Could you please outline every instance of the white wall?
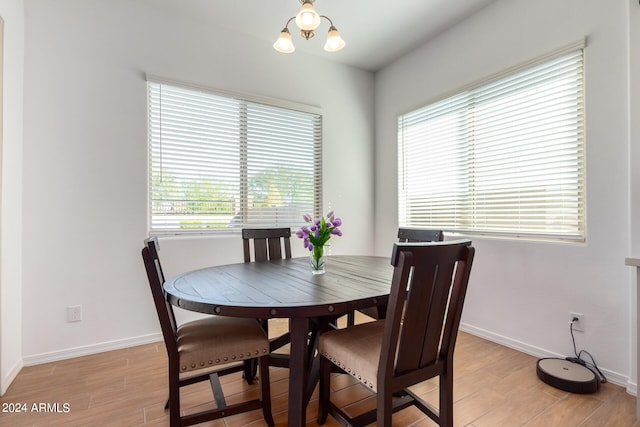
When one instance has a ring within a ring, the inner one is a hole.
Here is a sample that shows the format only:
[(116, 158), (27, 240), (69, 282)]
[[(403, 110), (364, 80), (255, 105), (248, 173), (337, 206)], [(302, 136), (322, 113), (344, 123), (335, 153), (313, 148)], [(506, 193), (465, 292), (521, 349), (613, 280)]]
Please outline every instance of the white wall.
[(9, 385), (22, 366), (22, 276), (22, 171), (23, 115), (23, 82), (24, 60), (23, 55), (24, 33), (24, 9), (22, 0), (0, 0), (0, 15), (4, 21), (3, 65), (2, 76), (3, 80), (2, 133), (1, 177), (0, 202), (0, 395), (5, 393)]
[[(373, 222), (373, 74), (334, 64), (298, 52), (288, 57), (273, 51), (270, 42), (244, 37), (206, 24), (206, 17), (198, 21), (164, 10), (152, 0), (27, 0), (25, 8), (24, 217), (24, 262), (23, 355), (27, 364), (159, 338), (159, 330), (142, 265), (140, 250), (147, 231), (147, 189), (146, 88), (144, 73), (231, 91), (274, 97), (318, 106), (324, 109), (324, 201), (345, 219), (344, 237), (333, 244), (334, 252), (371, 253), (373, 244), (369, 224)], [(203, 265), (241, 261), (240, 237), (234, 237), (162, 239), (161, 254), (168, 275)], [(83, 322), (65, 323), (65, 307), (80, 304), (83, 308)]]
[[(568, 325), (568, 312), (584, 313), (586, 332), (576, 334), (577, 347), (590, 352), (612, 381), (634, 388), (635, 376), (630, 377), (630, 325), (635, 321), (630, 312), (630, 273), (624, 263), (629, 244), (628, 165), (628, 49), (629, 0), (542, 0), (535, 2), (523, 0), (501, 0), (376, 74), (376, 229), (381, 231), (375, 245), (378, 254), (387, 254), (397, 226), (396, 151), (396, 119), (398, 115), (464, 86), (587, 37), (586, 70), (587, 240), (585, 244), (565, 244), (473, 238), (477, 251), (463, 317), (464, 329), (537, 355), (573, 355)], [(637, 0), (630, 7), (638, 8)]]

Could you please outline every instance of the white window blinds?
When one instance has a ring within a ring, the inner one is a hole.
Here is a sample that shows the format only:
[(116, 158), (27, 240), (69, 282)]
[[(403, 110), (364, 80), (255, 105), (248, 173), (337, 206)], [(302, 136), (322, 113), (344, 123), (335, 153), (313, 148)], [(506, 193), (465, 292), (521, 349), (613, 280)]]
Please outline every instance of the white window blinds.
[(585, 241), (585, 187), (583, 77), (583, 48), (579, 49), (468, 90), (398, 117), (399, 178), (399, 226), (433, 228), (462, 233)]
[(296, 110), (215, 94), (202, 90), (149, 81), (148, 88), (150, 166), (150, 229), (152, 233), (180, 234), (184, 233), (234, 229), (245, 227), (277, 227), (300, 226), (303, 213), (318, 213), (321, 205), (321, 158), (322, 120), (319, 114)]

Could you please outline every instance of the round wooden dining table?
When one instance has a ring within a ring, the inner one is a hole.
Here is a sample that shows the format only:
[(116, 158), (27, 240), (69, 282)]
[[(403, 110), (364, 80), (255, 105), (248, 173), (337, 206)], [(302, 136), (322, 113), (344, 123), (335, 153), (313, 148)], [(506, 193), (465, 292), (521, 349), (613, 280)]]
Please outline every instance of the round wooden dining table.
[(291, 338), (289, 364), (288, 425), (293, 427), (305, 425), (306, 407), (317, 381), (317, 358), (309, 356), (310, 337), (319, 334), (320, 325), (326, 325), (329, 320), (365, 307), (378, 306), (379, 310), (385, 310), (393, 273), (393, 268), (388, 257), (359, 256), (330, 256), (328, 260), (325, 275), (312, 275), (308, 258), (297, 258), (216, 266), (182, 273), (167, 280), (164, 285), (168, 301), (173, 305), (187, 310), (217, 315), (250, 318), (289, 318)]

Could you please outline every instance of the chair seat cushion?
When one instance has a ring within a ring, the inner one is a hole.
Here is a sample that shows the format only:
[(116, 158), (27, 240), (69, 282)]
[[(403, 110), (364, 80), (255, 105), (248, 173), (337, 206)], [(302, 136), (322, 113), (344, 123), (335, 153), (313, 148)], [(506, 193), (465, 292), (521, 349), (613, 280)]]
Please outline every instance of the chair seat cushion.
[(177, 331), (177, 341), (180, 360), (180, 372), (186, 372), (221, 364), (230, 363), (253, 358), (268, 354), (269, 350), (269, 342), (266, 334), (255, 319), (249, 319), (215, 316), (186, 323), (180, 326)]
[(377, 381), (378, 367), (385, 323), (383, 319), (376, 321), (357, 325), (343, 329), (334, 330), (321, 334), (319, 341), (319, 350), (320, 354), (360, 381), (372, 390), (377, 392)]

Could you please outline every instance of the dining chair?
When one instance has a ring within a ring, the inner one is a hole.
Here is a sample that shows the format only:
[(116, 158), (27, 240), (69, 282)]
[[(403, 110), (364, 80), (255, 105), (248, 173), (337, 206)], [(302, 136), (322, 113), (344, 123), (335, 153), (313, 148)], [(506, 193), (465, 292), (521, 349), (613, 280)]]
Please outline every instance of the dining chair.
[[(442, 230), (409, 228), (401, 228), (398, 229), (397, 237), (399, 242), (403, 243), (410, 242), (435, 242), (444, 240), (444, 234)], [(360, 312), (374, 319), (379, 319), (384, 317), (384, 313), (379, 313), (379, 308), (374, 306), (375, 307), (368, 307), (358, 310)], [(347, 315), (347, 326), (353, 326), (355, 323), (355, 313), (352, 312)]]
[[(160, 282), (164, 284), (165, 277), (160, 260), (158, 250), (159, 252), (159, 244), (157, 236), (151, 236), (144, 240), (145, 246), (149, 248), (150, 255), (156, 264), (158, 271)], [(251, 385), (256, 374), (257, 370), (251, 360), (245, 360), (244, 362), (245, 368), (243, 376), (249, 385)], [(177, 324), (174, 312), (172, 306), (169, 306), (169, 314), (174, 325)]]
[[(213, 316), (177, 325), (171, 304), (167, 301), (162, 287), (163, 277), (155, 243), (151, 241), (145, 241), (142, 255), (151, 291), (168, 355), (169, 398), (165, 406), (170, 412), (170, 423), (172, 427), (192, 425), (261, 408), (265, 422), (270, 426), (274, 425), (271, 408), (269, 373), (269, 343), (266, 334), (254, 319), (249, 319)], [(243, 361), (257, 359), (260, 371), (260, 398), (228, 405), (225, 399), (219, 377), (225, 375), (241, 371), (246, 372), (247, 365)], [(180, 397), (180, 388), (207, 380), (211, 383), (216, 408), (181, 416)]]
[[(385, 319), (326, 332), (319, 337), (320, 380), (318, 423), (324, 424), (329, 414), (343, 425), (362, 426), (375, 422), (380, 427), (391, 427), (392, 413), (414, 405), (440, 426), (453, 426), (453, 356), (461, 316), (475, 250), (469, 241), (423, 243), (395, 243), (391, 259), (394, 270)], [(354, 377), (376, 395), (376, 409), (352, 418), (331, 402), (330, 383), (333, 364)], [(436, 409), (407, 388), (434, 377), (439, 377), (439, 401)]]
[(287, 258), (291, 258), (291, 248), (290, 244), (291, 228), (243, 228), (242, 233), (244, 256), (244, 262), (252, 262), (251, 241), (254, 247), (253, 256), (253, 261), (267, 261)]
[[(290, 244), (291, 228), (242, 228), (242, 236), (244, 256), (244, 262), (263, 262), (282, 259), (289, 259), (292, 257)], [(270, 339), (270, 346), (272, 366), (288, 367), (288, 356), (283, 356), (277, 353), (272, 353), (276, 350), (290, 343), (290, 332), (287, 332), (277, 337)], [(266, 333), (269, 334), (269, 319), (258, 319)], [(253, 245), (253, 251), (250, 250)]]

